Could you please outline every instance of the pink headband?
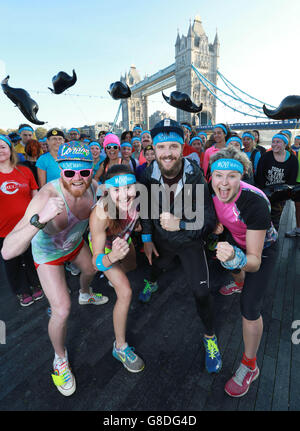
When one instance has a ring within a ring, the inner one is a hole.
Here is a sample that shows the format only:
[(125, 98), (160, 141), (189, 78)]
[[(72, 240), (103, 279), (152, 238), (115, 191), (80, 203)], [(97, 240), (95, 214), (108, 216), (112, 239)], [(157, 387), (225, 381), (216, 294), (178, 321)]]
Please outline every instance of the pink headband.
[(118, 145), (120, 148), (120, 143), (119, 138), (114, 134), (110, 133), (106, 135), (103, 143), (103, 147), (104, 149), (109, 145)]

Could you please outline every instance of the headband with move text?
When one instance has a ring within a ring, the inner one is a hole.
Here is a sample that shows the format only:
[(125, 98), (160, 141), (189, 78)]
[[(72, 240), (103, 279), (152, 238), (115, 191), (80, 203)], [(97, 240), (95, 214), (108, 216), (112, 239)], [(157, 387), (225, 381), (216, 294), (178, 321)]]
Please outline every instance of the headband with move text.
[(69, 160), (67, 161), (62, 161), (59, 163), (59, 167), (64, 170), (79, 170), (92, 169), (93, 167), (93, 162), (87, 161), (75, 161)]
[(242, 164), (238, 160), (232, 159), (219, 159), (212, 163), (211, 168), (211, 173), (212, 173), (216, 170), (223, 170), (236, 171), (242, 174), (244, 173), (244, 168)]
[(121, 145), (121, 148), (128, 147), (132, 148), (132, 145), (131, 144), (127, 142), (123, 142)]
[(104, 185), (105, 183), (106, 188), (127, 186), (128, 185), (135, 184), (136, 182), (136, 177), (132, 174), (119, 174), (121, 175), (117, 175), (105, 181)]
[(226, 145), (227, 147), (230, 143), (234, 142), (238, 142), (240, 146), (241, 149), (242, 147), (242, 141), (239, 137), (235, 136), (230, 138), (226, 141)]
[(156, 143), (171, 142), (177, 142), (183, 145), (184, 144), (184, 140), (183, 139), (180, 135), (175, 132), (165, 133), (162, 132), (162, 133), (157, 134), (153, 139), (153, 144), (154, 146), (158, 144)]

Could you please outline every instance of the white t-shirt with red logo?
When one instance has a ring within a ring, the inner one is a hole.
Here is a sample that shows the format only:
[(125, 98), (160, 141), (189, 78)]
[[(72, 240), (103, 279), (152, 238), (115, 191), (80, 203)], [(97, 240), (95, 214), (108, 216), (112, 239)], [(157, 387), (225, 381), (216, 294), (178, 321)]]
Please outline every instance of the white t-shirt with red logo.
[(11, 173), (4, 173), (0, 172), (0, 237), (5, 238), (8, 234), (22, 218), (32, 197), (31, 190), (37, 190), (38, 186), (32, 173), (27, 167), (18, 165)]

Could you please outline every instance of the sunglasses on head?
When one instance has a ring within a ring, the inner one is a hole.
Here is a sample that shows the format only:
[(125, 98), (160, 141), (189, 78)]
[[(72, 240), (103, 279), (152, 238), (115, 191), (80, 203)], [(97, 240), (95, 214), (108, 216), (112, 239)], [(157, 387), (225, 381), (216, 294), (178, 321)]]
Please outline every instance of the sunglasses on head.
[(108, 150), (112, 149), (115, 150), (119, 149), (120, 148), (116, 145), (107, 145), (106, 148)]
[(69, 169), (65, 169), (64, 171), (63, 169), (63, 173), (66, 178), (72, 178), (76, 175), (77, 171), (80, 175), (82, 177), (86, 178), (90, 176), (93, 170), (93, 169), (74, 170)]

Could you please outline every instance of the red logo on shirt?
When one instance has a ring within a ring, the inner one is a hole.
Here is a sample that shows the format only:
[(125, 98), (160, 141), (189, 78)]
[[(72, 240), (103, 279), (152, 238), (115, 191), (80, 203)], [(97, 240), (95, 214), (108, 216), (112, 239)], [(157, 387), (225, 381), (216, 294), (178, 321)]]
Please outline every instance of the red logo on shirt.
[(15, 181), (5, 181), (7, 182), (3, 182), (1, 186), (1, 191), (5, 194), (14, 194), (18, 192), (20, 188), (20, 186), (22, 185)]

